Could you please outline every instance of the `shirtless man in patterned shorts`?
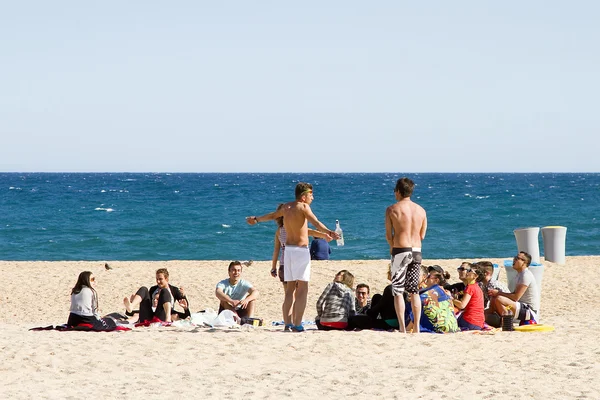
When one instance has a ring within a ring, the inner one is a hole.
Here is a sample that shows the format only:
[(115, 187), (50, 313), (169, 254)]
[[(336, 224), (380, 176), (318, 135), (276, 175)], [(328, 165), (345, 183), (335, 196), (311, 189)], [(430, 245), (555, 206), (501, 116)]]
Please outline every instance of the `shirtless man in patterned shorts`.
[(414, 188), (414, 182), (407, 178), (402, 178), (397, 181), (394, 192), (397, 202), (386, 209), (386, 217), (385, 221), (386, 231), (386, 238), (390, 247), (391, 261), (392, 286), (394, 297), (394, 304), (399, 323), (399, 329), (401, 333), (406, 333), (405, 312), (405, 304), (403, 296), (404, 291), (410, 294), (412, 311), (414, 316), (414, 325), (413, 332), (417, 334), (420, 330), (421, 303), (418, 291), (421, 264), (422, 260), (421, 249), (421, 244), (425, 236), (427, 228), (427, 219), (425, 210), (419, 205), (413, 202), (410, 197)]

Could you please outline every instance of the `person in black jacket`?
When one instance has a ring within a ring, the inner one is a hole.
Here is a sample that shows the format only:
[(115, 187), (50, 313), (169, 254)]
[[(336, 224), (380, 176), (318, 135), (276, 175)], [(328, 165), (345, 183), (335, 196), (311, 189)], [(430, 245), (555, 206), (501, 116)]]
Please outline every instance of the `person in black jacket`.
[[(394, 304), (394, 297), (391, 283), (390, 285), (386, 286), (382, 294), (376, 294), (372, 297), (370, 309), (366, 311), (366, 315), (356, 315), (349, 318), (348, 329), (375, 329), (390, 330), (399, 328), (399, 324)], [(388, 266), (388, 280), (391, 280), (391, 266)]]
[[(126, 313), (129, 317), (134, 315), (133, 308), (139, 305), (139, 322), (151, 321), (155, 317), (162, 321), (169, 322), (180, 319), (184, 319), (190, 316), (189, 304), (183, 290), (175, 286), (169, 284), (169, 274), (167, 268), (161, 268), (156, 271), (156, 279), (157, 285), (153, 286), (149, 289), (144, 286), (140, 287), (137, 292), (129, 297), (125, 297), (123, 301), (126, 309)], [(179, 312), (174, 309), (176, 302), (183, 308), (184, 312)]]

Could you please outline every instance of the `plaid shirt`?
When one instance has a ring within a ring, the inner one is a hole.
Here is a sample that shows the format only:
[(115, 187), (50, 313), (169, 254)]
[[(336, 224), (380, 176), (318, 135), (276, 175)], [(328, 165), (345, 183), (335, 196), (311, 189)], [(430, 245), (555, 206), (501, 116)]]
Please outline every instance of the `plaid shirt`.
[(317, 319), (328, 322), (346, 321), (348, 316), (355, 314), (355, 299), (353, 290), (342, 283), (336, 282), (331, 282), (324, 290), (317, 302)]

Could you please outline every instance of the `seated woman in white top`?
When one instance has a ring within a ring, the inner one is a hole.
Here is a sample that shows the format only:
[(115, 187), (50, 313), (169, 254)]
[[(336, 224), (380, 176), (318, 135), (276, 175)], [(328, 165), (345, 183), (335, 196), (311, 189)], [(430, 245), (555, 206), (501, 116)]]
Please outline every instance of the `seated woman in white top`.
[(67, 325), (71, 327), (84, 326), (93, 330), (105, 330), (114, 329), (116, 325), (115, 321), (110, 318), (100, 318), (98, 312), (98, 297), (95, 288), (96, 281), (94, 275), (89, 271), (85, 271), (80, 273), (77, 281), (71, 292), (71, 303), (70, 312)]

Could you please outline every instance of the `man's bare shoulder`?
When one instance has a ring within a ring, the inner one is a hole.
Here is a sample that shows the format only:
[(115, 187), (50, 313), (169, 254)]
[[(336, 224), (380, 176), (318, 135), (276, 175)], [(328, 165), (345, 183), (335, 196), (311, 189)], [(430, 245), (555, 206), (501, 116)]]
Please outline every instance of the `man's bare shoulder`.
[(413, 202), (415, 210), (417, 210), (417, 211), (422, 213), (426, 213), (425, 209), (420, 205), (416, 203)]

